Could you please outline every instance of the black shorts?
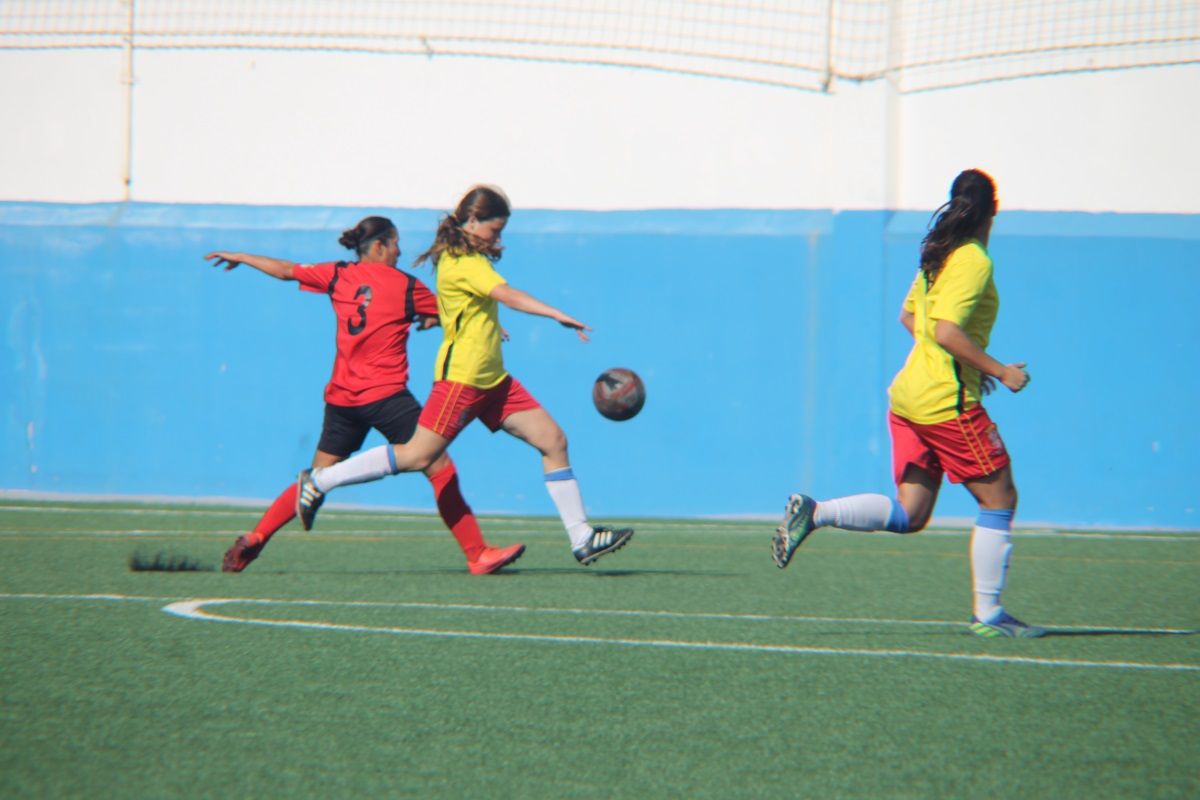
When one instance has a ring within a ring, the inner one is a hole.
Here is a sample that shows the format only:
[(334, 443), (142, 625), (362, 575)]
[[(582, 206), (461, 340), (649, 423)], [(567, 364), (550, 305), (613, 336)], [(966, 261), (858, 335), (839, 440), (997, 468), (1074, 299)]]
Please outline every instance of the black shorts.
[(407, 389), (363, 406), (340, 406), (326, 403), (322, 433), (318, 446), (319, 451), (346, 458), (361, 448), (366, 436), (372, 428), (377, 429), (392, 445), (407, 442), (415, 431), (421, 411), (421, 405)]

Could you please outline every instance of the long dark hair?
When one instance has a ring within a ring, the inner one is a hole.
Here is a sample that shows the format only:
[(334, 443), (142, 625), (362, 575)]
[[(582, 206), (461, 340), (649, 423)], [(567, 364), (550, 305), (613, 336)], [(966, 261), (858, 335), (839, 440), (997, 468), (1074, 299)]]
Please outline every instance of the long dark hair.
[(986, 173), (976, 168), (961, 172), (955, 179), (951, 188), (949, 201), (934, 212), (932, 225), (922, 241), (920, 267), (927, 281), (933, 281), (951, 252), (979, 232), (985, 223), (996, 213), (997, 205), (994, 180)]
[(354, 227), (343, 232), (337, 242), (343, 246), (356, 252), (359, 257), (363, 256), (369, 248), (370, 244), (377, 240), (390, 238), (394, 235), (398, 236), (397, 229), (390, 219), (379, 216), (371, 216), (363, 219)]
[(443, 216), (438, 226), (434, 241), (430, 248), (416, 258), (414, 267), (429, 259), (435, 267), (442, 253), (449, 251), (455, 254), (480, 253), (493, 262), (501, 259), (503, 249), (497, 242), (485, 243), (463, 230), (463, 226), (473, 218), (480, 222), (501, 218), (507, 218), (512, 214), (508, 199), (501, 190), (495, 187), (480, 185), (474, 187), (460, 200), (454, 212)]

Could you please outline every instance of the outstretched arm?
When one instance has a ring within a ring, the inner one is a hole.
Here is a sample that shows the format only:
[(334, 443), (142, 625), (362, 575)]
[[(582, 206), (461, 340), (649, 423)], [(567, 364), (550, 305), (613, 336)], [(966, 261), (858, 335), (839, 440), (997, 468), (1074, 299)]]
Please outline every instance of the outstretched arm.
[(268, 275), (283, 280), (293, 280), (296, 263), (285, 260), (250, 254), (220, 251), (216, 251), (205, 256), (206, 260), (213, 261), (215, 266), (223, 266), (226, 271), (232, 270), (241, 264), (246, 264)]
[(489, 296), (508, 307), (529, 314), (548, 317), (575, 331), (578, 337), (585, 342), (589, 340), (586, 331), (592, 330), (589, 326), (567, 315), (561, 311), (535, 298), (527, 293), (506, 284), (502, 284), (492, 289)]
[(1025, 371), (1025, 362), (1003, 364), (989, 355), (981, 348), (955, 323), (940, 319), (936, 321), (934, 333), (937, 343), (953, 356), (958, 361), (976, 369), (986, 378), (990, 376), (997, 379), (1013, 392), (1018, 392), (1030, 382), (1029, 374)]

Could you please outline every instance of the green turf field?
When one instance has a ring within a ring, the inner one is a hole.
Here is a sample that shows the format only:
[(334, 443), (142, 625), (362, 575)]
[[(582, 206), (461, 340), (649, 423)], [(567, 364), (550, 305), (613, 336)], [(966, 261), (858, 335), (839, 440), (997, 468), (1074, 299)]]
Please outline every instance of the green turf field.
[(1200, 534), (1026, 532), (1017, 536), (1006, 601), (1012, 613), (1056, 630), (1044, 640), (979, 640), (966, 633), (970, 585), (965, 531), (935, 531), (909, 537), (819, 531), (782, 572), (769, 559), (771, 523), (642, 520), (630, 546), (586, 569), (575, 564), (556, 519), (483, 518), (493, 543), (527, 542), (528, 553), (505, 574), (472, 578), (436, 517), (324, 510), (312, 534), (289, 524), (245, 573), (129, 571), (133, 552), (188, 555), (217, 569), (223, 550), (257, 518), (257, 509), (0, 501), (0, 507), (0, 797), (630, 797), (1194, 798), (1200, 795)]

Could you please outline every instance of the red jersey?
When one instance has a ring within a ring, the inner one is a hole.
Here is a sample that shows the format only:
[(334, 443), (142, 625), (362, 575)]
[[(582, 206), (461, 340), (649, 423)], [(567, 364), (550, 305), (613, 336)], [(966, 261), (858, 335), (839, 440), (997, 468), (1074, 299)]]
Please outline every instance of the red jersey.
[(313, 265), (298, 265), (293, 272), (302, 290), (328, 294), (337, 320), (336, 355), (331, 378), (325, 389), (325, 401), (333, 405), (360, 406), (379, 400), (406, 388), (408, 377), (407, 341), (411, 324), (417, 316), (436, 316), (438, 312), (435, 295), (414, 276), (381, 263), (359, 262), (329, 262)]

